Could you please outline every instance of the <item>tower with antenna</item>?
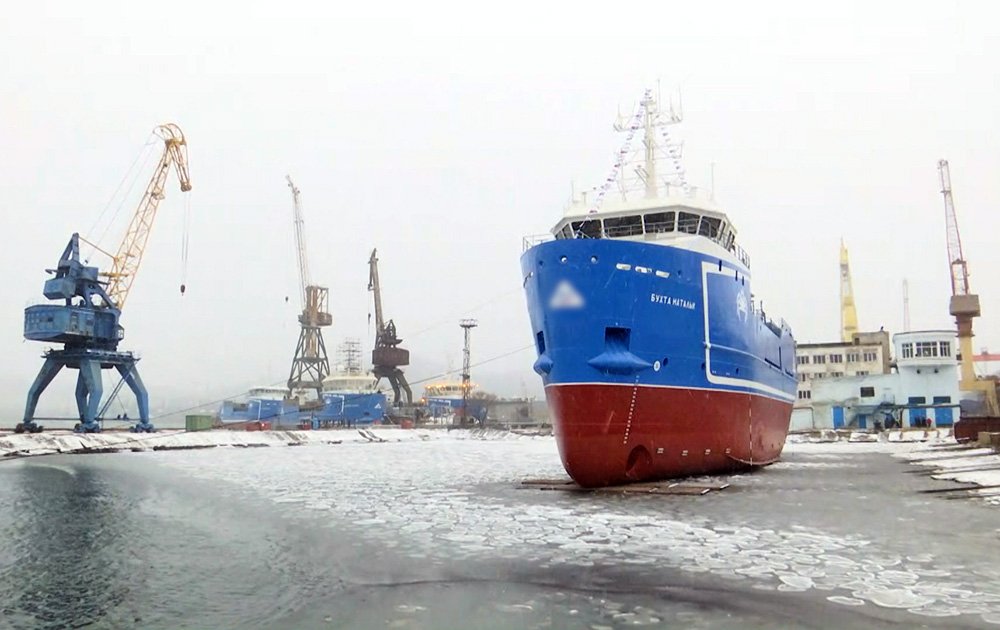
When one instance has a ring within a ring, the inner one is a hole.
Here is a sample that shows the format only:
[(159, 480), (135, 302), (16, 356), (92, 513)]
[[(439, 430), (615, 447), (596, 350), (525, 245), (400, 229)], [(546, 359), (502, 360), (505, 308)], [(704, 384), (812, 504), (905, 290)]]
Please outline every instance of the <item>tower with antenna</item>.
[(903, 315), (903, 332), (910, 332), (910, 320), (909, 297), (909, 291), (908, 280), (904, 277), (902, 284)]
[(471, 387), (471, 352), (470, 347), (471, 329), (477, 327), (478, 323), (476, 319), (461, 319), (460, 326), (464, 332), (463, 363), (462, 376), (462, 399), (461, 424), (468, 424), (468, 399)]

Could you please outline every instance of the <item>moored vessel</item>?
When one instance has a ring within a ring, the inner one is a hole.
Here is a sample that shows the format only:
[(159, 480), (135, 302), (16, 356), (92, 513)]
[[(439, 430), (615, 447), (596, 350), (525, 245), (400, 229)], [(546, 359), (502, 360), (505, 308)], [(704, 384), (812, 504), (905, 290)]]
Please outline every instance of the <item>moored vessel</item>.
[[(796, 389), (794, 341), (790, 327), (783, 320), (773, 321), (752, 298), (750, 258), (736, 241), (736, 230), (726, 213), (713, 200), (688, 185), (680, 165), (680, 146), (672, 141), (666, 128), (680, 119), (671, 109), (662, 112), (651, 91), (646, 92), (634, 116), (615, 125), (628, 136), (603, 187), (572, 201), (564, 217), (553, 227), (551, 237), (527, 240), (521, 260), (523, 281), (538, 358), (533, 367), (543, 380), (562, 462), (573, 479), (582, 486), (599, 486), (740, 469), (776, 462), (784, 445)], [(637, 135), (642, 145), (631, 149)], [(614, 185), (617, 199), (608, 197)]]

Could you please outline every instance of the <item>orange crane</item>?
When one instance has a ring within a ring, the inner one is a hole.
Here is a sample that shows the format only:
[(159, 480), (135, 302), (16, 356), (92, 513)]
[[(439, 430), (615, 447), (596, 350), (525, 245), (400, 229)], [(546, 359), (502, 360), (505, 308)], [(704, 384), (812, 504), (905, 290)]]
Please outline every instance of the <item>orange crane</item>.
[(291, 180), (290, 176), (286, 176), (287, 184), (292, 193), (293, 201), (293, 216), (296, 252), (301, 292), (300, 296), (302, 310), (298, 317), (300, 325), (300, 333), (287, 383), (290, 397), (301, 397), (305, 390), (315, 390), (317, 403), (322, 401), (323, 381), (330, 373), (329, 361), (321, 329), (332, 325), (332, 316), (329, 312), (329, 291), (327, 287), (318, 286), (312, 283), (309, 271), (304, 226), (304, 221), (300, 200), (300, 191)]
[(941, 159), (938, 163), (941, 187), (945, 208), (946, 232), (952, 294), (950, 299), (949, 312), (955, 317), (959, 341), (960, 361), (960, 390), (983, 393), (987, 414), (994, 417), (1000, 414), (995, 383), (991, 380), (977, 379), (974, 369), (974, 353), (972, 348), (973, 328), (973, 320), (981, 314), (979, 295), (971, 293), (967, 264), (962, 249), (961, 241), (953, 199), (948, 160)]

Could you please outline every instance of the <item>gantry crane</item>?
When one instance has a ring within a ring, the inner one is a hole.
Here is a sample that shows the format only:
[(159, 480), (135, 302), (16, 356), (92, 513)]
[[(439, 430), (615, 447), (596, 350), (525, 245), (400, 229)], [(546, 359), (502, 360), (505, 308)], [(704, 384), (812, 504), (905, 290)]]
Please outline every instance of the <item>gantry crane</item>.
[(117, 350), (125, 332), (120, 323), (121, 314), (142, 260), (160, 201), (164, 198), (166, 179), (172, 165), (176, 171), (183, 193), (192, 189), (187, 164), (186, 139), (177, 124), (166, 124), (157, 127), (153, 132), (164, 141), (163, 154), (116, 254), (112, 256), (112, 271), (104, 274), (80, 261), (80, 236), (74, 232), (54, 270), (47, 270), (55, 276), (45, 282), (43, 292), (48, 300), (64, 300), (62, 305), (44, 304), (28, 307), (25, 311), (24, 335), (26, 339), (63, 344), (63, 349), (50, 349), (44, 354), (45, 362), (29, 390), (23, 421), (16, 426), (16, 432), (39, 432), (43, 428), (35, 422), (34, 415), (40, 395), (63, 367), (79, 371), (75, 393), (80, 422), (75, 429), (81, 432), (100, 432), (99, 417), (104, 411), (99, 407), (103, 393), (102, 369), (115, 368), (122, 376), (105, 407), (117, 394), (123, 384), (127, 384), (136, 396), (140, 420), (132, 430), (148, 432), (153, 430), (148, 411), (148, 395), (136, 368), (138, 358), (131, 352)]
[(983, 392), (987, 413), (992, 416), (1000, 415), (995, 382), (988, 380), (980, 380), (976, 378), (972, 345), (973, 331), (973, 319), (981, 315), (979, 295), (970, 292), (967, 263), (964, 257), (953, 199), (948, 161), (943, 159), (938, 161), (941, 189), (945, 207), (946, 232), (952, 294), (950, 299), (949, 312), (955, 317), (959, 343), (961, 376), (960, 381), (960, 389), (964, 391)]
[(405, 396), (405, 404), (412, 405), (412, 392), (400, 367), (409, 365), (409, 351), (397, 346), (403, 341), (397, 335), (396, 326), (392, 320), (385, 322), (383, 316), (378, 268), (377, 249), (373, 249), (369, 261), (369, 270), (370, 274), (368, 289), (373, 292), (376, 324), (375, 344), (372, 353), (373, 373), (377, 380), (384, 378), (390, 383), (394, 393), (394, 405), (398, 406), (401, 401), (401, 391)]
[(313, 389), (316, 393), (316, 401), (322, 401), (323, 381), (330, 373), (328, 356), (321, 329), (332, 324), (332, 317), (328, 309), (328, 288), (314, 285), (311, 281), (308, 265), (303, 217), (300, 200), (300, 192), (289, 176), (285, 178), (292, 193), (295, 242), (301, 293), (300, 297), (302, 310), (298, 318), (300, 325), (300, 332), (287, 384), (290, 396), (295, 396)]
[(850, 272), (848, 252), (843, 240), (841, 238), (840, 266), (841, 287), (840, 291), (841, 305), (841, 325), (842, 341), (851, 342), (858, 331), (858, 324), (856, 308), (853, 294), (852, 281)]

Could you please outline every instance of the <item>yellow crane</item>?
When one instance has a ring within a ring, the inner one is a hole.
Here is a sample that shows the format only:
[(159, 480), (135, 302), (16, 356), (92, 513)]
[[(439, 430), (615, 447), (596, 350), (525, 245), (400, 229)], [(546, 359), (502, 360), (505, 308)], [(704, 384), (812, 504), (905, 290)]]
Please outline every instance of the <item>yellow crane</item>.
[[(166, 179), (172, 165), (176, 170), (182, 193), (192, 190), (188, 167), (186, 140), (181, 130), (176, 124), (168, 123), (157, 127), (153, 133), (164, 141), (164, 149), (158, 164), (116, 254), (112, 256), (113, 262), (111, 271), (104, 275), (110, 279), (107, 292), (116, 308), (122, 309), (135, 280), (156, 215), (159, 204), (164, 197)], [(183, 283), (181, 288), (182, 294), (185, 289)]]
[(841, 240), (840, 253), (840, 268), (841, 286), (840, 290), (841, 312), (841, 321), (842, 341), (851, 343), (854, 334), (858, 332), (858, 323), (849, 264), (848, 251), (842, 238)]

